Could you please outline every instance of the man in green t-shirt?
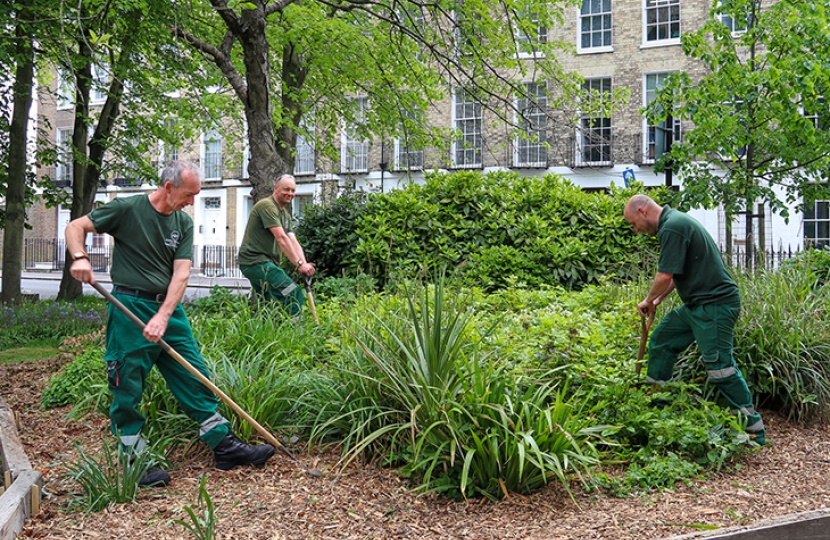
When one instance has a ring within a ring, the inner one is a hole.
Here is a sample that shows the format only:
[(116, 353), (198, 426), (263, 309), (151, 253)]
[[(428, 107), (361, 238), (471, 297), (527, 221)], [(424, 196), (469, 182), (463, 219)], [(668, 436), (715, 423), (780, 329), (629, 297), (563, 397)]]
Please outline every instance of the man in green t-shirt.
[(658, 306), (675, 288), (684, 304), (668, 313), (654, 331), (650, 340), (647, 382), (660, 385), (671, 379), (674, 366), (679, 354), (696, 341), (709, 378), (734, 409), (747, 418), (746, 432), (760, 445), (766, 444), (764, 424), (760, 415), (754, 408), (752, 397), (745, 380), (733, 357), (734, 329), (741, 307), (739, 289), (727, 270), (715, 242), (703, 226), (691, 217), (667, 206), (662, 207), (646, 195), (635, 195), (629, 199), (624, 210), (624, 218), (633, 225), (635, 231), (657, 236), (661, 247), (657, 271), (647, 296), (637, 306), (641, 316), (648, 317), (656, 311)]
[(274, 186), (272, 195), (257, 202), (251, 211), (239, 252), (238, 260), (241, 272), (250, 281), (254, 292), (267, 301), (279, 302), (290, 316), (298, 315), (305, 300), (302, 289), (285, 272), (280, 266), (281, 257), (285, 256), (301, 275), (310, 278), (315, 274), (314, 265), (306, 261), (304, 252), (293, 231), (293, 218), (291, 212), (291, 203), (295, 195), (296, 185), (294, 177), (286, 174), (280, 177)]
[[(86, 233), (109, 233), (115, 241), (111, 272), (113, 295), (146, 324), (142, 331), (127, 316), (110, 304), (108, 311), (105, 358), (108, 371), (108, 386), (114, 397), (110, 410), (111, 429), (129, 454), (141, 452), (147, 445), (141, 434), (145, 421), (140, 406), (146, 378), (153, 366), (157, 367), (184, 412), (200, 425), (200, 438), (214, 450), (216, 468), (226, 471), (241, 465), (263, 463), (276, 453), (272, 445), (252, 446), (239, 441), (230, 430), (228, 421), (217, 412), (218, 400), (210, 390), (160, 347), (161, 338), (205, 376), (209, 375), (181, 303), (190, 273), (193, 245), (193, 221), (182, 209), (192, 204), (201, 187), (201, 170), (191, 162), (173, 161), (162, 171), (160, 187), (152, 194), (118, 198), (67, 225), (65, 233), (67, 249), (73, 261), (70, 268), (71, 276), (84, 283), (95, 283), (92, 267), (84, 249)], [(170, 475), (152, 466), (138, 484), (145, 486), (162, 486), (170, 483)]]

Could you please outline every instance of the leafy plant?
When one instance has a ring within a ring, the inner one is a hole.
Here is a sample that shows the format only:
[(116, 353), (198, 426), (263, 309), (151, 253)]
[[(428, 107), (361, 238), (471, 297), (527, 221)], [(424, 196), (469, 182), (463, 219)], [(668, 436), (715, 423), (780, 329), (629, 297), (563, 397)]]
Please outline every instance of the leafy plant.
[(55, 375), (51, 378), (49, 384), (42, 394), (40, 401), (40, 409), (46, 409), (71, 404), (75, 404), (96, 393), (92, 388), (97, 385), (106, 385), (106, 369), (104, 359), (104, 350), (100, 346), (95, 348), (88, 348), (76, 356)]
[(814, 277), (816, 286), (822, 286), (826, 284), (830, 281), (830, 250), (826, 249), (808, 249), (798, 254), (794, 257), (787, 259), (782, 263), (783, 267), (788, 269), (795, 268), (797, 272), (804, 272), (810, 277)]
[(200, 482), (195, 509), (189, 505), (183, 507), (184, 512), (188, 515), (190, 522), (182, 520), (175, 520), (175, 522), (181, 526), (199, 540), (211, 540), (216, 539), (218, 518), (217, 512), (219, 508), (214, 508), (213, 502), (207, 488), (207, 475), (202, 475)]
[(447, 298), (446, 283), (440, 279), (434, 286), (421, 287), (418, 293), (404, 291), (406, 306), (400, 317), (389, 320), (372, 313), (373, 327), (352, 321), (354, 342), (347, 356), (347, 363), (336, 368), (342, 376), (336, 391), (343, 398), (324, 408), (312, 436), (321, 441), (332, 437), (345, 443), (344, 465), (361, 456), (381, 456), (384, 463), (404, 462), (404, 473), (419, 477), (421, 489), (441, 492), (451, 496), (485, 496), (496, 500), (511, 491), (527, 493), (554, 478), (567, 486), (568, 476), (596, 462), (588, 439), (593, 421), (580, 420), (554, 384), (524, 380), (484, 356), (472, 328), (473, 313), (464, 298)]
[(98, 457), (89, 456), (76, 442), (75, 448), (80, 460), (70, 466), (66, 476), (80, 485), (83, 491), (83, 497), (75, 501), (86, 508), (87, 512), (97, 512), (114, 503), (126, 503), (134, 501), (138, 488), (138, 482), (158, 459), (151, 449), (135, 454), (123, 451), (119, 444), (117, 448), (105, 441)]
[(340, 276), (341, 270), (346, 267), (345, 262), (353, 251), (358, 240), (356, 228), (361, 216), (368, 212), (365, 198), (354, 195), (345, 195), (338, 198), (327, 206), (312, 206), (307, 208), (303, 217), (296, 230), (297, 236), (301, 239), (307, 259), (315, 263), (320, 274), (324, 276)]
[[(331, 276), (369, 274), (381, 288), (387, 288), (397, 273), (409, 276), (436, 276), (442, 269), (459, 267), (467, 282), (491, 291), (506, 288), (506, 277), (514, 276), (518, 282), (533, 287), (558, 284), (575, 290), (596, 282), (606, 275), (631, 276), (639, 266), (639, 255), (654, 246), (654, 239), (634, 234), (622, 216), (623, 205), (631, 192), (615, 190), (610, 194), (585, 192), (558, 175), (530, 178), (507, 172), (494, 172), (484, 175), (474, 170), (452, 174), (428, 173), (425, 185), (413, 184), (403, 189), (374, 196), (355, 213), (337, 205), (329, 209), (321, 208), (306, 216), (301, 232), (302, 240), (320, 247), (308, 259), (325, 261), (326, 272)], [(659, 190), (654, 196), (660, 198), (668, 195)], [(345, 225), (343, 216), (351, 216), (352, 221)], [(322, 225), (330, 222), (338, 225), (329, 227)]]

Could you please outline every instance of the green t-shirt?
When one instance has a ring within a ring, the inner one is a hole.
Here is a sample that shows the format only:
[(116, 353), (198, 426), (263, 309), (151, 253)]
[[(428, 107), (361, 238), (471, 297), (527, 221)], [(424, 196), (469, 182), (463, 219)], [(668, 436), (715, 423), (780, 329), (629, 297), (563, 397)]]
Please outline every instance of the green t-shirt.
[(738, 287), (728, 272), (717, 247), (710, 234), (698, 221), (684, 213), (665, 206), (659, 218), (657, 235), (661, 246), (661, 251), (658, 263), (658, 272), (672, 273), (677, 292), (685, 304), (692, 306), (707, 304), (721, 304), (741, 302)]
[(168, 215), (161, 214), (153, 208), (146, 194), (112, 200), (102, 207), (94, 210), (88, 215), (98, 233), (107, 233), (114, 237), (115, 245), (110, 274), (114, 285), (127, 287), (157, 294), (166, 293), (173, 274), (173, 261), (180, 259), (192, 260), (194, 231), (192, 219), (183, 211), (176, 211)]
[(264, 263), (269, 261), (279, 265), (282, 257), (282, 252), (270, 228), (275, 227), (282, 227), (286, 234), (293, 232), (293, 219), (290, 205), (286, 205), (281, 211), (271, 195), (257, 202), (251, 210), (239, 252), (238, 261), (240, 265), (251, 265)]

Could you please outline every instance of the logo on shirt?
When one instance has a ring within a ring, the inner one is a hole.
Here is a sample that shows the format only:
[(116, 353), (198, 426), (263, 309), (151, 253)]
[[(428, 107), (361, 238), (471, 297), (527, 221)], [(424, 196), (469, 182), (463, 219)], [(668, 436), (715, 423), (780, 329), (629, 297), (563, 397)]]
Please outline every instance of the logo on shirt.
[(174, 249), (178, 247), (181, 241), (181, 236), (179, 231), (174, 230), (170, 233), (170, 237), (167, 239), (165, 239), (165, 245)]

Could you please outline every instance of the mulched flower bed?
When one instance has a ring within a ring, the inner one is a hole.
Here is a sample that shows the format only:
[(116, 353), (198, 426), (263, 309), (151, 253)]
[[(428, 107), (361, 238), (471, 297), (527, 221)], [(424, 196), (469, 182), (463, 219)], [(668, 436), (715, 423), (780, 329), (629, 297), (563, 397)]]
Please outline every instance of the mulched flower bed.
[(201, 442), (174, 458), (173, 481), (166, 489), (143, 489), (134, 504), (115, 505), (93, 515), (69, 510), (71, 501), (79, 496), (79, 487), (61, 477), (76, 459), (73, 442), (78, 442), (92, 456), (109, 435), (106, 418), (91, 417), (81, 422), (66, 420), (67, 408), (39, 411), (39, 395), (60, 363), (56, 359), (43, 361), (0, 365), (0, 395), (20, 417), (20, 436), (34, 467), (44, 472), (46, 496), (41, 513), (26, 523), (20, 539), (180, 539), (193, 537), (173, 520), (189, 520), (182, 507), (195, 507), (201, 475), (208, 475), (207, 489), (219, 515), (217, 538), (271, 540), (334, 539), (502, 539), (575, 540), (594, 539), (637, 540), (666, 538), (710, 527), (748, 525), (766, 518), (827, 507), (830, 499), (830, 435), (824, 426), (804, 428), (768, 412), (764, 416), (773, 445), (688, 486), (680, 483), (672, 490), (619, 498), (604, 494), (586, 494), (574, 483), (574, 501), (561, 486), (552, 485), (530, 496), (513, 495), (499, 503), (477, 500), (457, 502), (433, 495), (416, 495), (410, 491), (410, 484), (393, 470), (353, 466), (341, 473), (333, 468), (338, 456), (332, 452), (306, 455), (301, 447), (290, 448), (306, 465), (323, 471), (323, 479), (312, 479), (279, 453), (261, 468), (246, 468), (225, 472), (214, 469), (211, 454)]

